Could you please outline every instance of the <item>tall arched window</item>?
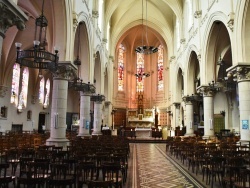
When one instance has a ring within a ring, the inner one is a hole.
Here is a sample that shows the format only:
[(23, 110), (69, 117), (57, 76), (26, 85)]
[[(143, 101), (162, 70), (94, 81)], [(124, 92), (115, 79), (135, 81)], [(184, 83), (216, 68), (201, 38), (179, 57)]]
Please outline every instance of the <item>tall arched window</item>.
[(51, 80), (47, 79), (46, 84), (46, 92), (44, 104), (44, 108), (47, 108), (49, 104), (49, 100), (50, 90), (50, 81)]
[(15, 104), (17, 107), (18, 101), (19, 86), (20, 74), (20, 68), (19, 64), (15, 63), (13, 67), (12, 85), (11, 92), (11, 100), (10, 102)]
[(163, 91), (164, 87), (163, 80), (164, 76), (163, 71), (163, 47), (161, 44), (158, 48), (158, 60), (157, 64), (158, 74), (158, 91)]
[(118, 69), (117, 67), (118, 71), (118, 91), (123, 91), (124, 89), (124, 47), (121, 43), (118, 50)]
[(43, 104), (44, 100), (44, 90), (45, 80), (43, 77), (40, 81), (39, 94), (39, 103), (42, 104)]
[[(142, 75), (144, 72), (144, 54), (138, 53), (137, 54), (137, 73), (138, 75)], [(143, 80), (144, 81), (142, 76), (138, 76), (140, 77), (137, 77), (137, 92), (143, 92), (144, 90), (144, 84)]]
[[(23, 71), (22, 80), (22, 90), (20, 94), (22, 107), (25, 108), (26, 108), (27, 104), (28, 88), (29, 74), (29, 70), (26, 66)], [(20, 105), (20, 102), (19, 103)]]

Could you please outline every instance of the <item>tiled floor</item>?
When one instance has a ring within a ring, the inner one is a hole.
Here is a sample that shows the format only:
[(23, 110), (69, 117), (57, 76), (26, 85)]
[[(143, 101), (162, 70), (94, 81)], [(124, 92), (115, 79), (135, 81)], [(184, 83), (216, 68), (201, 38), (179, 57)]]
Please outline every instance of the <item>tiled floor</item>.
[[(210, 187), (210, 185), (205, 185), (205, 182), (202, 181), (202, 176), (200, 172), (197, 176), (189, 170), (188, 170), (186, 165), (184, 165), (179, 161), (171, 157), (166, 151), (166, 144), (138, 143), (130, 143), (131, 151), (129, 161), (129, 170), (127, 182), (124, 188), (175, 188), (188, 187), (203, 188)], [(214, 187), (215, 188), (222, 187), (216, 181)]]

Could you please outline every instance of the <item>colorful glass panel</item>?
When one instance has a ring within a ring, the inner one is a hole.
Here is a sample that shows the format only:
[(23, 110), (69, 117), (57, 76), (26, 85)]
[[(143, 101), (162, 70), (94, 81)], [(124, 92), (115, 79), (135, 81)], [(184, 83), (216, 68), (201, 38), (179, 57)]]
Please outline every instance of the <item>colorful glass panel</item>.
[(161, 44), (158, 48), (158, 62), (157, 66), (158, 70), (158, 91), (163, 91), (164, 87), (163, 80), (164, 76), (163, 71), (164, 70), (163, 65), (163, 47)]
[(121, 44), (118, 51), (118, 91), (123, 91), (124, 89), (124, 53), (125, 49), (124, 51), (124, 46)]

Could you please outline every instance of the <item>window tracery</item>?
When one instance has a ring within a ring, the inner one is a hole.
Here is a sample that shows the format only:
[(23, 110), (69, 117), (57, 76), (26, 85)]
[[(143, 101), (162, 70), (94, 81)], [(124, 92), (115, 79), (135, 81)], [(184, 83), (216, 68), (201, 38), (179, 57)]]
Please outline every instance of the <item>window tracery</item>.
[[(144, 54), (138, 53), (137, 54), (137, 64), (136, 62), (137, 68), (137, 73), (138, 75), (142, 75), (144, 72)], [(144, 82), (143, 77), (139, 76), (136, 81), (137, 81), (137, 92), (143, 92), (144, 90)]]
[(163, 69), (164, 71), (163, 64), (163, 47), (161, 44), (158, 48), (158, 61), (157, 65), (158, 71), (158, 91), (163, 91), (164, 87), (164, 83), (163, 80), (164, 76)]
[(125, 49), (124, 51), (124, 46), (121, 44), (118, 51), (118, 91), (123, 91), (124, 89), (124, 53)]
[(50, 89), (50, 81), (51, 80), (47, 79), (46, 84), (45, 88), (46, 86), (46, 92), (44, 104), (44, 108), (47, 108), (49, 104)]
[(40, 81), (39, 93), (38, 97), (39, 95), (39, 103), (42, 104), (43, 104), (44, 98), (44, 83), (45, 81), (43, 77)]
[(19, 64), (15, 63), (13, 67), (12, 85), (11, 92), (11, 100), (10, 102), (15, 104), (17, 107), (18, 101), (18, 97), (17, 97), (19, 92), (19, 88), (20, 72), (20, 68)]

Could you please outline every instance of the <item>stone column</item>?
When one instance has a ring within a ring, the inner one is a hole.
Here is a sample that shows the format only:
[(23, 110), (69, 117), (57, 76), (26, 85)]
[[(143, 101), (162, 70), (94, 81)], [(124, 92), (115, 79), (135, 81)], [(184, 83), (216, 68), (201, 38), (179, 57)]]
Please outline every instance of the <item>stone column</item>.
[(104, 126), (105, 124), (110, 127), (111, 130), (112, 127), (112, 116), (111, 114), (112, 110), (112, 106), (110, 101), (105, 101), (105, 109), (104, 122)]
[(240, 128), (240, 139), (243, 143), (245, 141), (249, 142), (250, 140), (250, 130), (249, 126), (250, 116), (250, 68), (249, 63), (239, 63), (238, 65), (231, 67), (227, 69), (228, 73), (228, 77), (234, 77), (234, 80), (237, 80), (238, 84), (239, 102), (240, 123), (239, 121)]
[(92, 135), (102, 135), (101, 129), (102, 121), (102, 108), (103, 104), (101, 103), (105, 100), (105, 96), (103, 95), (98, 95), (100, 94), (91, 96), (91, 101), (94, 101), (94, 115), (93, 130)]
[(93, 131), (92, 135), (102, 135), (101, 129), (102, 121), (102, 102), (98, 101), (95, 101), (94, 104), (94, 116)]
[(209, 139), (214, 137), (214, 104), (213, 95), (214, 93), (217, 89), (215, 85), (211, 86), (201, 86), (198, 88), (199, 92), (203, 94), (203, 98), (204, 116), (204, 134), (203, 138), (205, 139)]
[(174, 117), (173, 120), (173, 124), (171, 132), (171, 136), (175, 136), (175, 129), (178, 125), (179, 123), (180, 109), (180, 103), (176, 103), (178, 102), (174, 103), (173, 103), (175, 108), (174, 111), (174, 115), (173, 113)]
[(186, 96), (184, 97), (183, 98), (184, 103), (185, 101), (186, 111), (185, 110), (186, 122), (185, 120), (184, 124), (186, 127), (186, 132), (185, 136), (195, 136), (194, 131), (194, 120), (193, 105), (193, 101), (191, 97), (190, 96)]
[(73, 74), (72, 74), (76, 69), (72, 66), (70, 62), (60, 62), (57, 70), (53, 75), (53, 85), (52, 94), (51, 115), (51, 122), (50, 133), (50, 137), (46, 142), (47, 145), (51, 145), (60, 146), (66, 147), (68, 144), (68, 139), (66, 139), (66, 127), (67, 129), (66, 120), (67, 105), (68, 91), (68, 81)]
[(90, 136), (89, 132), (90, 120), (90, 94), (82, 91), (80, 93), (81, 96), (80, 101), (80, 119), (79, 132), (78, 136)]

